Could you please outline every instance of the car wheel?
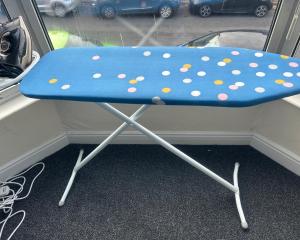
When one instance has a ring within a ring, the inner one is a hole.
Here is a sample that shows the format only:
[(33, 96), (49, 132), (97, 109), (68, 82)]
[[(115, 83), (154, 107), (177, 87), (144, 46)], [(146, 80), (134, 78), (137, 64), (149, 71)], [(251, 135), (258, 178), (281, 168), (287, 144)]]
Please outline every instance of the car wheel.
[(199, 15), (202, 17), (208, 17), (212, 14), (212, 10), (210, 6), (208, 5), (203, 5), (199, 7)]
[(101, 9), (101, 16), (107, 19), (111, 19), (115, 17), (116, 15), (116, 11), (112, 6), (106, 5), (108, 6), (103, 6)]
[(67, 11), (64, 5), (56, 3), (53, 7), (53, 11), (55, 16), (60, 17), (64, 17), (66, 15)]
[(173, 8), (169, 5), (165, 4), (167, 5), (162, 5), (159, 10), (159, 15), (163, 18), (170, 18), (173, 14)]
[(263, 17), (267, 14), (268, 10), (268, 7), (265, 5), (260, 5), (255, 9), (254, 13), (256, 17)]

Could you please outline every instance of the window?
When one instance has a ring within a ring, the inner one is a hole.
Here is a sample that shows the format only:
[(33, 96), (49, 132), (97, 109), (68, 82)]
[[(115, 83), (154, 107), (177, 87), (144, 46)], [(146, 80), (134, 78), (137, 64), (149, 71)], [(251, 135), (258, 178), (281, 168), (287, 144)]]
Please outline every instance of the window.
[(8, 19), (7, 15), (6, 14), (6, 10), (5, 12), (4, 6), (2, 0), (0, 0), (0, 23), (3, 23), (7, 21)]
[(198, 0), (81, 0), (66, 0), (57, 2), (53, 0), (35, 0), (36, 5), (40, 12), (54, 48), (81, 46), (122, 46), (155, 45), (178, 46), (178, 45), (203, 47), (208, 46), (233, 46), (250, 48), (263, 49), (278, 5), (280, 1), (276, 0), (215, 0), (209, 1), (205, 4)]

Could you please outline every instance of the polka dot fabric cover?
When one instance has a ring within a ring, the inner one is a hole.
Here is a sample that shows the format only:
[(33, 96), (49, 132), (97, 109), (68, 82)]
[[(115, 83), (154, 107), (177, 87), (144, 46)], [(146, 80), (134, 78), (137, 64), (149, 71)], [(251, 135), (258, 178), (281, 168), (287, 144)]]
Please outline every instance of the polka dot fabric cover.
[(239, 107), (253, 105), (300, 93), (300, 59), (292, 58), (286, 56), (259, 51), (235, 48), (195, 48), (173, 47), (116, 47), (100, 48), (70, 48), (53, 51), (45, 55), (41, 60), (22, 81), (20, 89), (23, 94), (29, 97), (44, 99), (53, 99), (98, 102), (126, 103), (139, 104), (195, 105)]

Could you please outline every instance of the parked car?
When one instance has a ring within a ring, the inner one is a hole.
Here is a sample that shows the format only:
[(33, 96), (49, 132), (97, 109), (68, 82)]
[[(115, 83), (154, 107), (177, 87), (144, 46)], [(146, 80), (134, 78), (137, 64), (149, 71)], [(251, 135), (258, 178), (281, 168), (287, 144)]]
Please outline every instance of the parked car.
[(183, 44), (180, 46), (193, 47), (236, 47), (253, 49), (258, 50), (263, 50), (265, 43), (267, 38), (268, 32), (267, 30), (252, 30), (243, 29), (239, 30), (231, 30), (215, 32), (212, 32)]
[(273, 3), (272, 5), (272, 0), (190, 0), (189, 5), (190, 12), (193, 14), (197, 14), (203, 17), (209, 17), (213, 13), (248, 13), (253, 14), (258, 17), (264, 17), (268, 11), (272, 9)]
[(152, 13), (157, 14), (163, 18), (170, 18), (176, 12), (180, 5), (180, 0), (93, 0), (97, 2), (96, 3), (97, 10), (100, 16), (110, 19), (114, 17), (119, 14), (137, 14)]
[(67, 13), (72, 11), (79, 5), (80, 1), (81, 0), (36, 0), (39, 11), (45, 13), (59, 17), (64, 17)]

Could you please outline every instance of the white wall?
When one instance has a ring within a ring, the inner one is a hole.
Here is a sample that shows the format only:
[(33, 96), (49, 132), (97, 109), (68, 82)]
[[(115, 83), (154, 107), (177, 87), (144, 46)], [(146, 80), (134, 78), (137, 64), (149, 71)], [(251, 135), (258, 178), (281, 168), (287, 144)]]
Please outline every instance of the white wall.
[[(177, 106), (157, 106), (155, 105), (145, 112), (144, 116), (140, 120), (140, 122), (155, 131), (225, 131), (242, 132), (251, 130), (253, 121), (256, 117), (259, 107), (239, 108), (223, 108), (201, 107)], [(89, 103), (71, 102), (65, 101), (56, 103), (57, 111), (61, 117), (64, 128), (68, 131), (106, 131), (115, 129), (121, 122), (95, 104)], [(133, 113), (139, 106), (137, 105), (114, 105), (119, 109), (120, 109), (127, 114)]]
[[(141, 118), (141, 123), (159, 133), (173, 143), (192, 144), (250, 144), (294, 172), (300, 175), (300, 109), (287, 102), (281, 100), (275, 102), (247, 108), (222, 108), (200, 107), (154, 106)], [(37, 161), (65, 146), (69, 143), (97, 143), (106, 136), (121, 123), (96, 105), (91, 103), (87, 103), (63, 101), (38, 101), (7, 117), (0, 121), (0, 176), (7, 172), (11, 174), (15, 171), (30, 165), (33, 161)], [(128, 129), (125, 135), (117, 143), (150, 143), (142, 138), (132, 129)], [(133, 105), (115, 105), (127, 114), (131, 113), (139, 106)], [(14, 167), (14, 171), (7, 170)]]
[[(38, 101), (0, 120), (0, 174), (14, 165), (17, 164), (17, 161), (22, 161), (19, 156), (23, 157), (28, 156), (28, 163), (23, 162), (21, 168), (29, 166), (35, 159), (29, 157), (33, 150), (38, 150), (42, 146), (52, 141), (64, 133), (61, 122), (56, 110), (55, 106), (52, 102)], [(23, 170), (18, 167), (18, 170)], [(41, 156), (45, 156), (43, 153)]]

